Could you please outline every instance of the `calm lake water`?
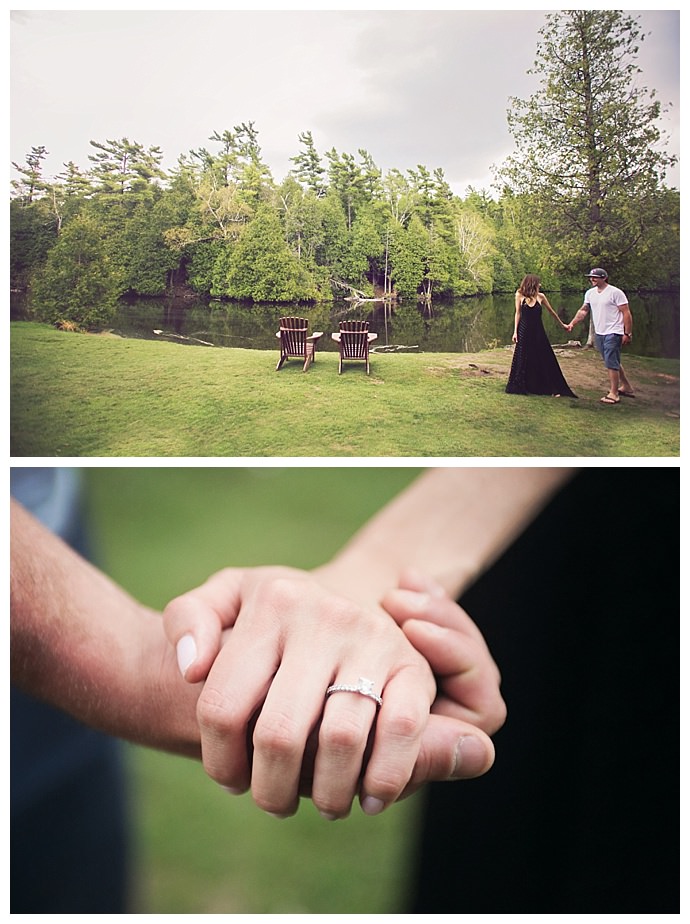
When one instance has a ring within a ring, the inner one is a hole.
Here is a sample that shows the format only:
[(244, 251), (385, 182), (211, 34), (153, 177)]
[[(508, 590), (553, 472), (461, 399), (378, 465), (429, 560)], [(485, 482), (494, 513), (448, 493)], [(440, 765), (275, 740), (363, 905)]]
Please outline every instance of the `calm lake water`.
[[(124, 337), (171, 340), (192, 345), (277, 350), (276, 332), (280, 315), (302, 316), (309, 319), (310, 329), (325, 332), (319, 344), (319, 350), (334, 351), (338, 348), (330, 337), (342, 318), (367, 318), (371, 329), (379, 333), (376, 349), (397, 349), (424, 352), (472, 352), (511, 344), (515, 298), (509, 294), (476, 297), (435, 302), (430, 312), (413, 302), (396, 304), (392, 311), (385, 312), (382, 303), (366, 302), (355, 305), (346, 301), (311, 307), (297, 305), (249, 304), (189, 299), (147, 299), (123, 300), (108, 329)], [(627, 351), (636, 355), (679, 359), (679, 294), (655, 294), (647, 296), (630, 296), (630, 303), (634, 321), (634, 339)], [(586, 340), (588, 326), (585, 321), (569, 336), (545, 310), (545, 326), (552, 344), (564, 343), (569, 339)], [(549, 296), (550, 302), (565, 321), (570, 321), (582, 303), (582, 293), (563, 296)]]

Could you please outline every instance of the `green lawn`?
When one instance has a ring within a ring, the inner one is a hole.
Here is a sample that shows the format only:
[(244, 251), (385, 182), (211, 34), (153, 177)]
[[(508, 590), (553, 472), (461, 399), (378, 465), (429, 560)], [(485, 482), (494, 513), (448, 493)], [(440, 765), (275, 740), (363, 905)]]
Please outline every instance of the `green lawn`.
[(295, 360), (276, 373), (277, 352), (211, 348), (61, 332), (37, 323), (15, 322), (11, 326), (11, 455), (18, 457), (408, 457), (666, 457), (679, 455), (679, 361), (626, 357), (626, 368), (638, 391), (638, 398), (610, 409), (598, 403), (607, 386), (599, 355), (581, 349), (558, 357), (578, 400), (505, 395), (511, 353), (503, 348), (475, 354), (374, 354), (370, 377), (359, 363), (350, 363), (339, 377), (336, 353), (322, 353), (306, 375)]
[[(259, 812), (249, 796), (231, 797), (206, 777), (200, 763), (132, 746), (129, 752), (135, 811), (137, 913), (393, 913), (402, 911), (419, 803), (415, 797), (374, 818), (365, 817), (356, 805), (349, 819), (334, 823), (324, 821), (306, 800), (295, 817), (280, 821)], [(325, 560), (377, 509), (413, 479), (418, 469), (394, 467), (314, 468), (95, 468), (85, 469), (92, 522), (96, 532), (97, 560), (112, 577), (145, 603), (160, 609), (171, 597), (194, 586), (223, 565), (249, 565), (279, 562), (309, 569)]]

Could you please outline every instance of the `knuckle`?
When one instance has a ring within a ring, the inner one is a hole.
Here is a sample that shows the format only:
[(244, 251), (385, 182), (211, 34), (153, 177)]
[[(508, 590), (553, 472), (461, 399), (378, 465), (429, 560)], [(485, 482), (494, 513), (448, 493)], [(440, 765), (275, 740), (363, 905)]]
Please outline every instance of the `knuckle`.
[(384, 728), (386, 736), (393, 739), (397, 742), (404, 743), (413, 741), (419, 737), (423, 728), (423, 724), (418, 715), (409, 711), (407, 712), (400, 711), (386, 718)]
[(484, 730), (487, 734), (492, 735), (499, 731), (505, 723), (507, 718), (507, 707), (504, 700), (500, 699), (487, 712)]
[(363, 726), (360, 719), (351, 713), (340, 714), (337, 721), (324, 719), (319, 733), (319, 746), (335, 754), (349, 752), (359, 749), (363, 750), (368, 736), (368, 729)]
[(297, 753), (302, 751), (304, 743), (299, 729), (292, 718), (282, 713), (271, 712), (261, 714), (256, 724), (253, 735), (253, 742), (255, 751), (260, 753), (272, 763), (289, 761)]
[(229, 698), (220, 691), (206, 683), (199, 697), (197, 704), (197, 719), (200, 727), (221, 734), (229, 735), (237, 732), (241, 724), (241, 718), (237, 709)]
[(367, 774), (366, 786), (367, 792), (375, 795), (385, 803), (394, 802), (403, 789), (410, 781), (413, 768), (399, 763), (380, 766)]
[(293, 578), (281, 575), (267, 578), (257, 592), (258, 602), (263, 605), (267, 605), (278, 611), (291, 608), (298, 604), (303, 594), (303, 589), (298, 581)]

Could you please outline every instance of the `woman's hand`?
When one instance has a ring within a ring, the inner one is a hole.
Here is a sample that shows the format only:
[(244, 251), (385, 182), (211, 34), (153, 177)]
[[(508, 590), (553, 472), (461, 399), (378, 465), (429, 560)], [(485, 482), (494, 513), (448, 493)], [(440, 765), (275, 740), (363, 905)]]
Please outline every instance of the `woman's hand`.
[[(257, 805), (274, 815), (290, 815), (296, 811), (300, 794), (308, 790), (317, 808), (329, 819), (347, 815), (358, 792), (364, 809), (374, 814), (399, 798), (413, 776), (436, 691), (432, 670), (392, 619), (375, 606), (370, 609), (326, 589), (307, 573), (279, 566), (250, 569), (226, 569), (211, 577), (204, 585), (172, 601), (164, 611), (164, 627), (169, 640), (176, 646), (181, 670), (190, 684), (205, 680), (197, 708), (205, 770), (215, 781), (238, 793), (250, 787)], [(360, 677), (373, 681), (373, 692), (383, 695), (380, 709), (371, 697), (351, 692), (325, 693), (332, 684), (357, 685)], [(450, 763), (425, 752), (422, 758), (429, 772), (444, 774)], [(490, 743), (481, 742), (482, 757), (471, 769), (479, 771), (493, 760)]]
[[(399, 637), (386, 643), (405, 666), (384, 689), (381, 713), (375, 718), (376, 705), (366, 697), (344, 693), (325, 698), (325, 676), (356, 683), (354, 675), (311, 669), (312, 664), (325, 664), (342, 648), (378, 646), (379, 626), (361, 644), (362, 626), (369, 626), (369, 613), (362, 619), (360, 608), (324, 590), (307, 573), (277, 568), (222, 571), (196, 590), (176, 599), (165, 609), (164, 620), (167, 636), (176, 645), (180, 669), (191, 684), (210, 678), (199, 699), (203, 759), (210, 776), (234, 791), (243, 791), (250, 783), (255, 800), (266, 810), (281, 815), (295, 811), (299, 795), (311, 796), (326, 817), (341, 817), (348, 812), (354, 793), (359, 792), (363, 810), (372, 815), (431, 781), (471, 779), (489, 771), (494, 759), (493, 745), (486, 731), (500, 725), (502, 701), (498, 692), (498, 672), (466, 614), (431, 583), (416, 575), (408, 575), (387, 600), (393, 616), (442, 680), (444, 693), (436, 696), (431, 714), (420, 717), (417, 706), (410, 706), (411, 682), (425, 704), (429, 702), (427, 671), (407, 649), (399, 650)], [(297, 664), (306, 660), (305, 681), (285, 689), (293, 670), (281, 662), (292, 651)], [(257, 606), (271, 622), (277, 603), (280, 611), (273, 617), (282, 628), (277, 637), (261, 628), (262, 617), (256, 618)], [(333, 758), (333, 740), (343, 735), (342, 714), (357, 734), (336, 746), (343, 753)], [(311, 606), (316, 616), (315, 631), (299, 624)], [(334, 626), (333, 620), (344, 609), (355, 624)], [(253, 674), (253, 684), (239, 697), (244, 674)], [(423, 730), (413, 767), (407, 776), (419, 729)], [(341, 785), (343, 761), (349, 765), (347, 785)], [(214, 664), (217, 653), (232, 641), (232, 647)], [(270, 717), (275, 708), (282, 709), (279, 725)], [(384, 614), (378, 613), (389, 629), (400, 632)], [(447, 699), (455, 693), (460, 697), (455, 709)], [(369, 737), (371, 722), (375, 722), (373, 748)], [(477, 701), (476, 690), (483, 690), (484, 706)], [(248, 616), (238, 633), (241, 612)], [(274, 674), (281, 685), (272, 689)], [(357, 673), (363, 660), (357, 655)], [(321, 685), (311, 682), (321, 675)], [(289, 713), (293, 724), (284, 724)]]

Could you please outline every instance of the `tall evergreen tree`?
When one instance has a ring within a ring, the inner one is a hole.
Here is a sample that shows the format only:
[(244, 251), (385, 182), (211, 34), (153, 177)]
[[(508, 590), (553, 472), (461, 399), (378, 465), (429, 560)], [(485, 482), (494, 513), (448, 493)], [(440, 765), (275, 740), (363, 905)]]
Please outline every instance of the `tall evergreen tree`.
[(78, 216), (66, 225), (47, 257), (45, 265), (35, 273), (31, 287), (31, 303), (37, 317), (50, 323), (71, 322), (83, 327), (103, 323), (111, 317), (121, 288), (121, 282), (111, 266), (99, 223), (91, 217)]
[(218, 260), (214, 269), (214, 289), (212, 294), (238, 299), (283, 302), (308, 300), (316, 298), (316, 288), (307, 270), (291, 252), (284, 240), (280, 219), (271, 207), (263, 205), (236, 244), (226, 248)]
[(21, 180), (12, 180), (11, 184), (16, 196), (20, 198), (28, 205), (32, 202), (38, 192), (45, 188), (42, 173), (42, 162), (49, 153), (44, 146), (32, 147), (31, 153), (26, 155), (26, 164), (22, 165), (12, 162), (13, 167), (20, 174)]
[(326, 193), (325, 169), (322, 164), (321, 159), (316, 149), (311, 132), (307, 131), (299, 134), (299, 141), (303, 146), (303, 151), (289, 159), (295, 166), (291, 171), (298, 181), (314, 192), (320, 198)]
[(98, 191), (111, 194), (138, 193), (146, 192), (155, 179), (164, 179), (165, 174), (160, 165), (163, 157), (160, 147), (152, 147), (147, 150), (140, 144), (124, 138), (120, 140), (108, 140), (104, 143), (92, 141), (90, 143), (97, 153), (88, 156), (93, 165), (90, 172), (96, 183)]
[(541, 89), (527, 101), (514, 99), (507, 119), (518, 149), (507, 161), (499, 176), (515, 192), (529, 194), (534, 204), (534, 221), (538, 220), (545, 237), (554, 242), (555, 255), (563, 269), (590, 262), (603, 264), (620, 275), (628, 257), (659, 219), (656, 194), (675, 158), (664, 151), (664, 136), (658, 124), (662, 109), (653, 92), (638, 83), (639, 68), (636, 63), (640, 43), (644, 38), (635, 18), (615, 10), (569, 10), (547, 15), (532, 72), (541, 75)]

